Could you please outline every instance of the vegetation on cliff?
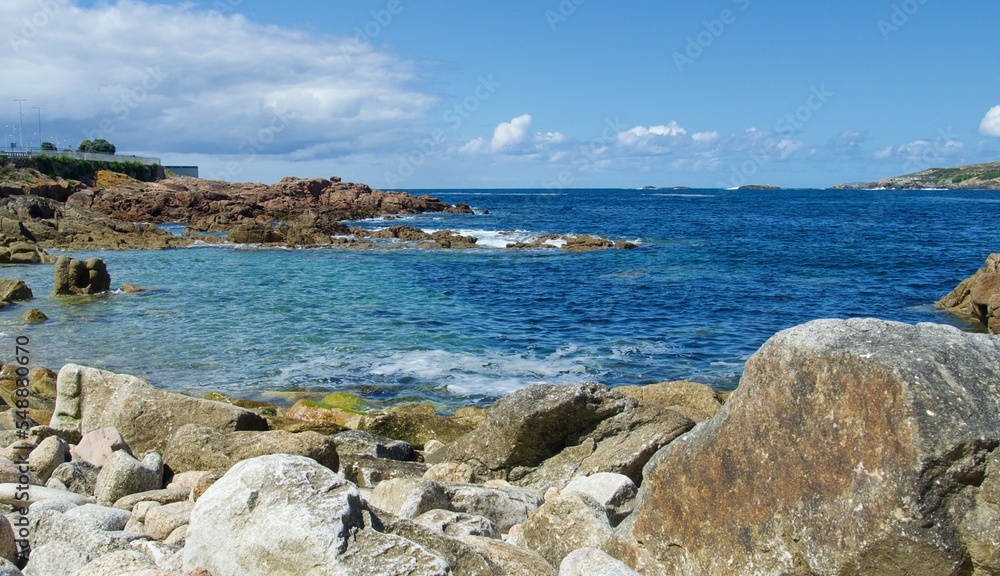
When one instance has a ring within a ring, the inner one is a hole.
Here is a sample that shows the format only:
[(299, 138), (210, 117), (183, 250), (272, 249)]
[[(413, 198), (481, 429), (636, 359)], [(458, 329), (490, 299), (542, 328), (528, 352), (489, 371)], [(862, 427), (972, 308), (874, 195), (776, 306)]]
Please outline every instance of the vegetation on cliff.
[(981, 189), (1000, 190), (1000, 161), (991, 163), (967, 165), (948, 168), (933, 168), (905, 175), (888, 178), (861, 184), (843, 184), (835, 187), (839, 189), (965, 189), (977, 190)]
[(90, 183), (98, 172), (104, 170), (119, 173), (141, 181), (154, 181), (157, 177), (158, 167), (132, 161), (108, 162), (94, 162), (62, 156), (35, 156), (28, 158), (0, 158), (0, 182), (22, 182), (33, 183), (46, 176), (50, 178), (72, 180)]

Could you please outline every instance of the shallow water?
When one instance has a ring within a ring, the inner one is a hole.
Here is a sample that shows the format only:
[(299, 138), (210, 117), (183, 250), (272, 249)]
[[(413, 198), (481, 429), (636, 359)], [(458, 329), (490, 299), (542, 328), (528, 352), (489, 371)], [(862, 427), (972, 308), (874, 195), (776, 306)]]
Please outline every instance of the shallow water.
[[(998, 192), (791, 191), (451, 190), (426, 192), (452, 203), (468, 202), (478, 215), (427, 215), (359, 223), (374, 228), (402, 223), (430, 230), (449, 228), (478, 236), (484, 248), (462, 251), (404, 249), (369, 251), (333, 249), (278, 250), (208, 246), (162, 251), (73, 253), (77, 257), (103, 257), (117, 287), (125, 282), (153, 288), (144, 294), (114, 294), (94, 299), (52, 299), (52, 267), (6, 266), (0, 276), (27, 280), (37, 296), (33, 304), (52, 319), (41, 325), (26, 326), (17, 321), (27, 304), (0, 311), (0, 329), (12, 355), (15, 336), (30, 336), (32, 363), (56, 368), (71, 362), (140, 375), (165, 388), (194, 391), (218, 390), (240, 397), (256, 397), (268, 390), (351, 391), (378, 405), (413, 400), (432, 401), (445, 411), (470, 402), (484, 402), (536, 382), (573, 383), (589, 379), (615, 386), (687, 378), (725, 389), (735, 387), (745, 361), (773, 332), (817, 318), (871, 316), (907, 322), (963, 323), (932, 309), (932, 303), (981, 266), (989, 252), (1000, 250), (987, 214), (1000, 197)], [(638, 249), (573, 254), (555, 250), (506, 251), (499, 246), (545, 233), (597, 235), (640, 243)]]

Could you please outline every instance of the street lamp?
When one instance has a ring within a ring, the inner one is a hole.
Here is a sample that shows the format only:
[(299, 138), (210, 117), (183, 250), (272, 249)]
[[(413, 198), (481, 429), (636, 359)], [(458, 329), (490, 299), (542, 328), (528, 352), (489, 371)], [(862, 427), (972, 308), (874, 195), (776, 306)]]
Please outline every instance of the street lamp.
[(42, 146), (42, 137), (41, 122), (40, 113), (43, 107), (36, 106), (32, 107), (37, 111), (38, 115), (38, 126), (39, 148), (43, 147)]
[(24, 144), (23, 135), (23, 112), (22, 103), (28, 100), (26, 99), (15, 99), (12, 101), (18, 102), (19, 106), (19, 117), (20, 121), (19, 125), (20, 141), (20, 147), (23, 151)]

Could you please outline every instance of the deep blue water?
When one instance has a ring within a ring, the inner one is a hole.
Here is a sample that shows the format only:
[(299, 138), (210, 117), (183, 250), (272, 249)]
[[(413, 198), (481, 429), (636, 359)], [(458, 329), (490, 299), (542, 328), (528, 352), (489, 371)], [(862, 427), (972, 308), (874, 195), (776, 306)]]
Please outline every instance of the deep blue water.
[[(57, 369), (69, 361), (139, 375), (164, 388), (194, 391), (218, 390), (244, 398), (275, 390), (352, 391), (377, 404), (429, 399), (445, 410), (471, 402), (486, 402), (532, 382), (571, 383), (588, 380), (617, 385), (690, 378), (724, 389), (736, 387), (745, 360), (774, 332), (817, 318), (867, 316), (910, 322), (962, 323), (932, 309), (932, 303), (981, 266), (990, 252), (1000, 250), (1000, 239), (990, 217), (1000, 206), (1000, 192), (805, 191), (747, 192), (713, 190), (655, 191), (615, 190), (450, 190), (425, 191), (451, 203), (468, 202), (480, 214), (406, 217), (401, 222), (427, 229), (455, 228), (477, 235), (485, 246), (545, 233), (579, 233), (640, 242), (640, 248), (576, 254), (543, 250), (511, 251), (488, 247), (465, 251), (400, 249), (368, 251), (334, 249), (262, 250), (245, 247), (198, 247), (165, 251), (74, 253), (78, 257), (103, 257), (117, 287), (126, 282), (154, 288), (143, 295), (117, 294), (88, 301), (51, 299), (52, 267), (5, 266), (0, 276), (27, 280), (50, 322), (28, 327), (17, 321), (25, 304), (0, 311), (0, 330), (12, 356), (14, 336), (30, 336), (33, 363)], [(362, 225), (381, 228), (391, 223), (372, 221)]]

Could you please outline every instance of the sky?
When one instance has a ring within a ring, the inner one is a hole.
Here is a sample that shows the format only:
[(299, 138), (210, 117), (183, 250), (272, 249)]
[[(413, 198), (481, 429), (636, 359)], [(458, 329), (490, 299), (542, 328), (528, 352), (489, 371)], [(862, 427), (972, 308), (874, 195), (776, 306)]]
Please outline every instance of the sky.
[(198, 165), (203, 178), (272, 183), (286, 176), (337, 177), (383, 189), (484, 188), (628, 188), (645, 186), (732, 187), (751, 183), (810, 188), (873, 180), (934, 167), (1000, 160), (1000, 3), (995, 0), (783, 0), (634, 0), (509, 0), (502, 2), (435, 0), (216, 0), (174, 1), (4, 0), (0, 7), (0, 116), (6, 143), (36, 148), (43, 141), (74, 148), (84, 139), (105, 138), (123, 154), (158, 157), (167, 165)]

